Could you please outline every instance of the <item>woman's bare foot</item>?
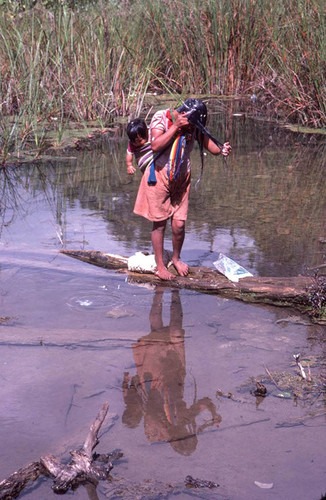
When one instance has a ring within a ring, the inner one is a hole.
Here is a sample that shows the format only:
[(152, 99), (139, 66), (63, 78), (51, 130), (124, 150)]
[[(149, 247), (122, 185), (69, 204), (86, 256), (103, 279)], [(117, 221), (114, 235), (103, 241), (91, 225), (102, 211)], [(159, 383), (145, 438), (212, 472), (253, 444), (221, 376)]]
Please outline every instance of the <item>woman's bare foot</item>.
[(159, 277), (162, 280), (171, 280), (176, 278), (176, 276), (168, 271), (165, 267), (163, 268), (158, 269), (155, 271), (155, 275)]
[(187, 276), (189, 271), (189, 266), (185, 263), (180, 260), (172, 260), (174, 266), (180, 276)]

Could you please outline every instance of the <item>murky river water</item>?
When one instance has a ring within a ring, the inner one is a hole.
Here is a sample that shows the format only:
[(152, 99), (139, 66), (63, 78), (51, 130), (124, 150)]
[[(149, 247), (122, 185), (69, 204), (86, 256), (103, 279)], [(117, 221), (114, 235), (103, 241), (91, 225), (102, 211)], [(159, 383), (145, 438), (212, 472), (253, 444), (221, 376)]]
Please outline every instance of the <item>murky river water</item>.
[[(0, 480), (43, 455), (52, 454), (67, 462), (70, 451), (82, 445), (91, 423), (106, 400), (110, 406), (96, 451), (104, 453), (119, 449), (125, 455), (113, 465), (112, 482), (100, 482), (95, 492), (81, 487), (67, 495), (80, 499), (131, 498), (186, 498), (317, 500), (326, 492), (325, 326), (310, 324), (309, 318), (289, 309), (248, 304), (184, 290), (158, 289), (130, 284), (123, 275), (80, 262), (59, 253), (61, 247), (100, 250), (128, 256), (139, 250), (150, 250), (150, 224), (131, 213), (140, 177), (127, 177), (124, 164), (126, 136), (103, 139), (101, 152), (81, 152), (68, 159), (1, 171), (0, 296), (0, 444)], [(232, 141), (233, 151), (226, 169), (221, 159), (206, 156), (204, 176), (196, 192), (193, 188), (183, 258), (192, 265), (211, 265), (221, 251), (259, 276), (297, 275), (325, 262), (325, 182), (324, 147), (311, 138), (302, 146), (299, 137), (238, 116), (217, 132)], [(50, 479), (42, 479), (26, 488), (20, 498), (39, 500), (54, 498)], [(306, 371), (309, 364), (313, 381), (306, 392), (293, 356), (299, 352)], [(185, 489), (186, 475), (218, 483), (215, 489)], [(267, 387), (267, 397), (260, 399), (253, 396), (257, 379)], [(197, 179), (200, 168), (198, 151), (193, 152), (193, 179)], [(166, 247), (171, 248), (168, 230)]]

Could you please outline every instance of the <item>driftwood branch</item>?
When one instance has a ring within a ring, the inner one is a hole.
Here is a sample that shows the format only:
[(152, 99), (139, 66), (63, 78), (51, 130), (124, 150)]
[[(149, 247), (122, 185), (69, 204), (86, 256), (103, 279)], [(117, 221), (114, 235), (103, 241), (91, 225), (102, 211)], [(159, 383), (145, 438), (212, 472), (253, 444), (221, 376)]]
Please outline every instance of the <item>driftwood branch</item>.
[[(87, 483), (96, 484), (100, 480), (107, 479), (110, 471), (113, 467), (112, 463), (107, 460), (103, 460), (101, 465), (95, 463), (101, 456), (92, 455), (93, 450), (99, 442), (98, 433), (106, 417), (109, 407), (108, 403), (104, 403), (93, 423), (91, 424), (89, 432), (82, 448), (70, 452), (72, 458), (69, 464), (64, 464), (52, 455), (41, 457), (39, 462), (33, 462), (27, 466), (19, 470), (6, 479), (0, 482), (0, 500), (10, 500), (19, 496), (20, 492), (24, 489), (28, 482), (37, 480), (40, 475), (51, 476), (54, 480), (52, 488), (55, 493), (64, 493), (71, 488), (75, 489), (78, 485)], [(94, 490), (92, 487), (92, 495), (95, 499)]]
[(45, 471), (42, 465), (38, 462), (32, 462), (27, 466), (22, 468), (15, 472), (6, 479), (0, 482), (0, 500), (10, 500), (18, 497), (20, 493), (30, 481), (36, 481), (40, 475), (45, 474)]
[(93, 462), (92, 451), (98, 444), (98, 432), (107, 414), (109, 406), (108, 403), (104, 403), (98, 415), (92, 424), (89, 432), (82, 449), (74, 450), (70, 452), (72, 458), (69, 464), (63, 465), (52, 455), (41, 457), (40, 462), (50, 475), (55, 478), (52, 488), (56, 493), (64, 493), (70, 489), (75, 487), (79, 484), (86, 482), (96, 483), (99, 479), (106, 479), (113, 466), (111, 462), (107, 464), (99, 466)]
[[(77, 259), (101, 267), (112, 269), (127, 274), (131, 282), (146, 282), (176, 288), (185, 288), (205, 293), (216, 294), (229, 298), (241, 300), (250, 303), (256, 303), (287, 307), (292, 307), (303, 313), (310, 313), (314, 322), (322, 324), (326, 322), (326, 307), (312, 312), (311, 296), (318, 287), (318, 282), (315, 278), (307, 276), (281, 277), (249, 277), (240, 279), (238, 283), (232, 282), (216, 270), (212, 268), (200, 266), (196, 267), (190, 267), (188, 276), (184, 277), (176, 275), (174, 279), (167, 281), (160, 280), (154, 273), (128, 272), (128, 257), (96, 251), (66, 249), (59, 252)], [(173, 268), (168, 268), (173, 273)]]
[(99, 441), (98, 438), (98, 433), (107, 414), (109, 407), (108, 403), (104, 403), (97, 417), (91, 425), (89, 433), (85, 441), (83, 448), (87, 456), (91, 459), (93, 449), (96, 447)]

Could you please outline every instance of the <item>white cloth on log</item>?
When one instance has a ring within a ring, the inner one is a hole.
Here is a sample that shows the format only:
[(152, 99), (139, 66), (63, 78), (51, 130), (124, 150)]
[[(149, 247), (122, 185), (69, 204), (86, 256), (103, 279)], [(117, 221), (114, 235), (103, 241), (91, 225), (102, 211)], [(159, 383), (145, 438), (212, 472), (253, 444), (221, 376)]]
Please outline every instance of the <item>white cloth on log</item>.
[[(157, 268), (154, 254), (147, 255), (142, 252), (135, 252), (137, 253), (128, 258), (128, 270), (131, 271), (145, 273), (155, 273)], [(171, 251), (163, 250), (163, 259), (165, 266), (169, 266), (171, 262), (172, 253)]]

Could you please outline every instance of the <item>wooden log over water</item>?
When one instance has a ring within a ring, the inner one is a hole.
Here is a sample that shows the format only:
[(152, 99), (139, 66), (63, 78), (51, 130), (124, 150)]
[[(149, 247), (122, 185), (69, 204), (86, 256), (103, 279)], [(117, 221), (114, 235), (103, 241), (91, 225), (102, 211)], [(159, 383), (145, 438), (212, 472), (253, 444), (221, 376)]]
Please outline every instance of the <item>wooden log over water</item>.
[[(175, 279), (168, 281), (161, 280), (152, 273), (128, 272), (128, 258), (118, 255), (96, 251), (66, 249), (61, 251), (61, 253), (94, 265), (106, 268), (114, 269), (122, 273), (127, 273), (131, 282), (147, 282), (175, 288), (184, 288), (205, 293), (217, 294), (232, 299), (236, 299), (251, 303), (259, 303), (287, 307), (292, 307), (306, 314), (312, 310), (310, 296), (314, 289), (318, 287), (317, 279), (307, 276), (285, 277), (249, 277), (240, 279), (238, 283), (232, 282), (216, 270), (208, 267), (190, 267), (188, 276), (184, 277), (178, 276), (173, 267), (168, 269), (176, 275)], [(314, 316), (313, 320), (322, 323), (326, 320), (325, 311), (321, 311)]]

